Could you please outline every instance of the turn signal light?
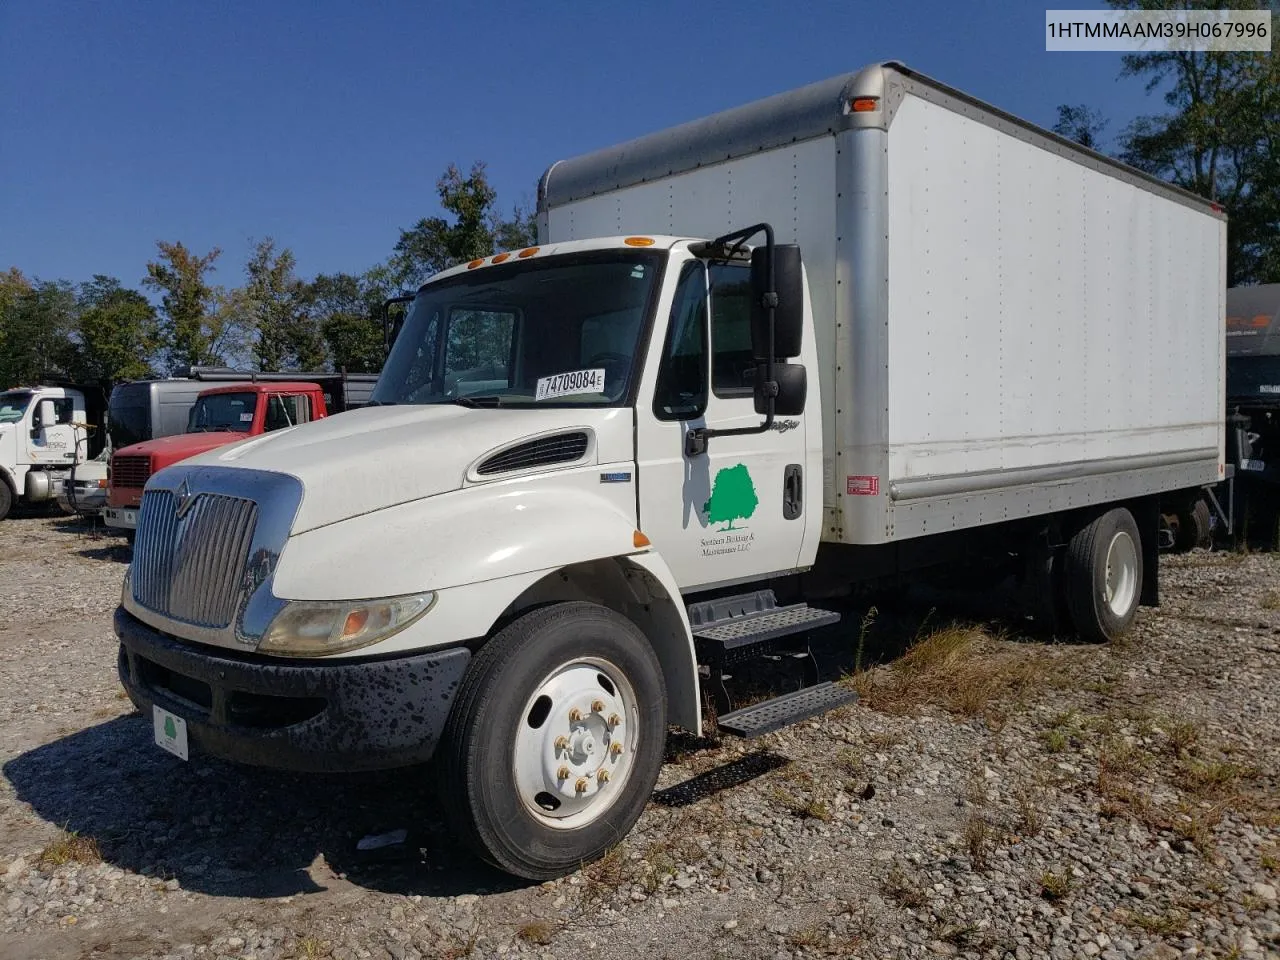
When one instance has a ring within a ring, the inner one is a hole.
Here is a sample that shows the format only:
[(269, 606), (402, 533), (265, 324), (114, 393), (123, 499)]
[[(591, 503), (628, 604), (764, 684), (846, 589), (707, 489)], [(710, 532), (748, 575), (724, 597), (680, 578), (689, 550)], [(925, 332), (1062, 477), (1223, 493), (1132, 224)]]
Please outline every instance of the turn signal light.
[(638, 549), (650, 546), (651, 542), (649, 538), (639, 530), (635, 530), (633, 536), (633, 541), (634, 547)]
[(851, 110), (854, 112), (869, 112), (877, 110), (879, 106), (879, 98), (875, 97), (854, 98), (850, 103)]

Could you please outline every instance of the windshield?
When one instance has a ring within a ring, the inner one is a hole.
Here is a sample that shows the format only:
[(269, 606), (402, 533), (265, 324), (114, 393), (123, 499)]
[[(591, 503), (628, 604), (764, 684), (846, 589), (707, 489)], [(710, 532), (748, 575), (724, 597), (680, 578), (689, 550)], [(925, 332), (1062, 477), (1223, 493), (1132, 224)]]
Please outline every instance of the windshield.
[(202, 396), (196, 401), (189, 416), (187, 432), (227, 431), (248, 433), (252, 427), (257, 399), (256, 393), (221, 393)]
[(32, 397), (32, 393), (25, 391), (8, 391), (0, 394), (0, 424), (17, 422), (21, 419)]
[(113, 389), (108, 404), (108, 435), (112, 449), (120, 449), (151, 438), (150, 409), (150, 385), (145, 383), (120, 385)]
[(628, 402), (631, 386), (639, 372), (636, 359), (663, 257), (652, 252), (608, 251), (524, 261), (468, 272), (421, 289), (373, 392), (373, 404), (455, 403), (512, 406), (619, 406)]

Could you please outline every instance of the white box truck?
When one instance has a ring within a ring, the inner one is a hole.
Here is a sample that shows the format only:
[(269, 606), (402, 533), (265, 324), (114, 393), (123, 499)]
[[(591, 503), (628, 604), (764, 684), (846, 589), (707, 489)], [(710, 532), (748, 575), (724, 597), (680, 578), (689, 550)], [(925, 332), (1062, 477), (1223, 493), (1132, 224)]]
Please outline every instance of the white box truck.
[(668, 724), (701, 732), (704, 690), (718, 695), (720, 730), (750, 737), (849, 700), (843, 686), (816, 682), (774, 700), (733, 711), (718, 686), (727, 664), (750, 655), (806, 654), (806, 632), (837, 619), (816, 598), (958, 556), (998, 570), (1015, 561), (1083, 638), (1104, 641), (1126, 630), (1142, 602), (1156, 602), (1160, 504), (1222, 476), (1224, 215), (1206, 202), (1043, 131), (896, 64), (883, 64), (550, 167), (540, 184), (540, 243), (445, 270), (420, 288), (367, 408), (231, 446), (156, 473), (144, 490), (135, 551), (116, 616), (120, 678), (166, 750), (303, 770), (356, 770), (437, 760), (444, 808), (456, 829), (486, 861), (526, 878), (551, 878), (604, 853), (638, 818), (658, 775)]

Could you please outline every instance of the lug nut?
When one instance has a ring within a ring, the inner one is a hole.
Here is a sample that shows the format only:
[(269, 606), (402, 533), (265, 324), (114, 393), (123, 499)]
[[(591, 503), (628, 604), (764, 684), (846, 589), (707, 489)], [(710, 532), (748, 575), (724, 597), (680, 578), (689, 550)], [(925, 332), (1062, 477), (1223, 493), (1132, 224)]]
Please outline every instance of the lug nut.
[(597, 775), (598, 781), (602, 784), (608, 783), (610, 779), (609, 771), (601, 769)]
[(616, 714), (611, 714), (608, 720), (608, 724), (611, 728), (616, 727), (621, 723), (621, 718)]
[(582, 712), (576, 708), (572, 708), (569, 712), (568, 716), (570, 721), (576, 723), (582, 720)]
[(561, 735), (556, 738), (554, 745), (556, 751), (563, 751), (568, 749), (569, 741), (566, 736)]
[(587, 790), (588, 784), (588, 780), (586, 777), (582, 777), (577, 780), (575, 787), (577, 793), (583, 793)]
[(621, 755), (624, 750), (623, 744), (616, 742), (611, 745), (610, 751), (612, 755), (616, 757)]
[(558, 770), (557, 773), (558, 778), (562, 780), (567, 780), (571, 774), (569, 767), (563, 764)]
[(595, 713), (601, 713), (605, 708), (605, 703), (601, 700), (594, 700), (591, 705), (591, 710)]

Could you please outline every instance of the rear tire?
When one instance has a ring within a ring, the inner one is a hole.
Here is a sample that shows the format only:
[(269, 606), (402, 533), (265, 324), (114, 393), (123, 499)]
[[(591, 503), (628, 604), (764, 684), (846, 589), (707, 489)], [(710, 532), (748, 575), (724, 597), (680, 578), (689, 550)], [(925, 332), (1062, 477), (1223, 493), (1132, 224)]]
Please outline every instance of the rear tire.
[(0, 520), (4, 520), (7, 516), (12, 508), (14, 498), (13, 493), (6, 480), (0, 477)]
[(1090, 643), (1103, 643), (1116, 640), (1130, 628), (1136, 616), (1142, 591), (1143, 575), (1141, 538), (1134, 518), (1127, 509), (1116, 508), (1100, 516), (1074, 535), (1068, 544), (1064, 561), (1064, 588), (1072, 623), (1080, 638)]
[(1211, 517), (1208, 502), (1199, 498), (1191, 508), (1180, 511), (1177, 516), (1178, 526), (1175, 542), (1176, 549), (1180, 552), (1187, 552), (1196, 548), (1209, 546), (1211, 542)]
[(467, 670), (445, 730), (440, 752), (442, 805), (450, 825), (486, 862), (515, 876), (540, 881), (562, 876), (601, 856), (629, 832), (648, 802), (663, 760), (666, 725), (665, 687), (658, 659), (644, 634), (623, 616), (595, 604), (575, 601), (542, 608), (513, 621), (482, 647)]

